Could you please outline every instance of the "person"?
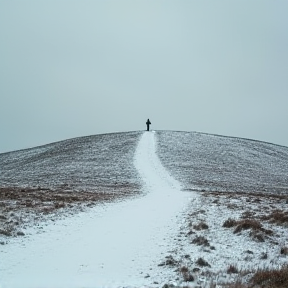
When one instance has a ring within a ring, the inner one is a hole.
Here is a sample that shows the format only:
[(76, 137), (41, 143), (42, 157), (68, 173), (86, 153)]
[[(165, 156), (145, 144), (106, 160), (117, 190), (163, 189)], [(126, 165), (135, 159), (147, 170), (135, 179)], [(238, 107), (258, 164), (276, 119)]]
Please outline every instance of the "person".
[(147, 131), (149, 131), (149, 126), (151, 123), (149, 119), (149, 117), (146, 122), (147, 127)]

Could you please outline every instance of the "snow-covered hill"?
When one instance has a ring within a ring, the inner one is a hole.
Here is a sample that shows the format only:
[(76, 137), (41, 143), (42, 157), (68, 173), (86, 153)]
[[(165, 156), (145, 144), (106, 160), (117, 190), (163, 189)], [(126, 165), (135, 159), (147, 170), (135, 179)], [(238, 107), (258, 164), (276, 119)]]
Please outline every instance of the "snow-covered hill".
[[(288, 252), (287, 231), (288, 219), (287, 198), (288, 176), (288, 148), (251, 140), (218, 136), (192, 132), (152, 131), (109, 134), (72, 139), (26, 150), (0, 154), (1, 171), (0, 182), (0, 286), (7, 287), (124, 287), (162, 287), (166, 283), (182, 285), (189, 283), (189, 287), (213, 287), (217, 284), (230, 282), (240, 277), (249, 279), (255, 269), (265, 267), (278, 269), (285, 263)], [(81, 203), (86, 201), (95, 203), (84, 210), (73, 210), (73, 203)], [(12, 226), (27, 230), (11, 233)], [(28, 222), (37, 224), (38, 229), (29, 229)], [(31, 221), (31, 213), (35, 213), (37, 220)]]
[(163, 164), (177, 180), (184, 184), (185, 189), (198, 191), (205, 190), (205, 191), (263, 193), (272, 193), (288, 195), (288, 147), (281, 146), (258, 141), (193, 132), (158, 131), (156, 135), (158, 140), (158, 148), (157, 152)]
[(28, 227), (48, 218), (56, 218), (64, 214), (68, 214), (83, 210), (86, 206), (92, 207), (97, 203), (110, 202), (125, 197), (141, 193), (141, 180), (136, 169), (133, 164), (133, 157), (142, 132), (129, 132), (125, 133), (118, 133), (106, 134), (75, 138), (38, 147), (0, 154), (0, 237), (9, 236), (24, 235)]
[[(288, 194), (288, 147), (258, 141), (193, 132), (156, 131), (157, 153), (161, 161), (174, 177), (182, 183), (187, 190), (196, 190), (240, 192), (262, 192)], [(63, 190), (68, 191), (98, 191), (119, 193), (139, 188), (140, 183), (138, 174), (133, 164), (133, 158), (141, 132), (127, 132), (125, 133), (114, 133), (76, 138), (29, 149), (0, 154), (1, 171), (0, 178), (0, 187), (37, 187)]]
[(117, 194), (130, 192), (139, 188), (139, 181), (137, 172), (133, 164), (133, 159), (136, 148), (141, 132), (128, 132), (126, 133), (115, 133), (98, 135), (76, 138), (54, 143), (39, 147), (0, 154), (1, 171), (0, 178), (0, 183), (1, 187), (29, 187), (67, 191), (112, 192)]

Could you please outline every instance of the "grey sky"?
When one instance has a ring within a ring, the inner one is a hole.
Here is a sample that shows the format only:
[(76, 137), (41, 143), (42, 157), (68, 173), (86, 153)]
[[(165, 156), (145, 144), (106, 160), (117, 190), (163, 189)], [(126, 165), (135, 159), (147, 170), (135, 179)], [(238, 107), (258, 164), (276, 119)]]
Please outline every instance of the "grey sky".
[(102, 133), (145, 129), (145, 122), (149, 116), (153, 129), (195, 131), (256, 139), (288, 146), (287, 124), (288, 120), (288, 1), (243, 0), (235, 1), (195, 1), (144, 0), (86, 1), (59, 0), (41, 1), (19, 1), (1, 0), (0, 5), (0, 115), (1, 131), (0, 152), (30, 147), (73, 137)]

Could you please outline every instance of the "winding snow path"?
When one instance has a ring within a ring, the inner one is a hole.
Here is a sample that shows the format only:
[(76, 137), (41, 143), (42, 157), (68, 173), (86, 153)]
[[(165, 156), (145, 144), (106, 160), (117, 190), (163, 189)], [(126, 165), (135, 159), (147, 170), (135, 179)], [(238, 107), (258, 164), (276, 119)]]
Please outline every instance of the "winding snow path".
[[(135, 155), (135, 165), (144, 182), (145, 195), (131, 200), (96, 207), (85, 212), (52, 223), (44, 225), (44, 233), (29, 235), (28, 237), (15, 239), (6, 245), (0, 246), (0, 287), (101, 287), (138, 286), (167, 280), (168, 272), (162, 267), (157, 266), (165, 257), (169, 250), (173, 249), (173, 243), (181, 218), (181, 213), (188, 202), (188, 193), (182, 192), (179, 183), (172, 178), (162, 166), (156, 154), (155, 133), (145, 131), (138, 145)], [(150, 277), (145, 278), (149, 273)]]

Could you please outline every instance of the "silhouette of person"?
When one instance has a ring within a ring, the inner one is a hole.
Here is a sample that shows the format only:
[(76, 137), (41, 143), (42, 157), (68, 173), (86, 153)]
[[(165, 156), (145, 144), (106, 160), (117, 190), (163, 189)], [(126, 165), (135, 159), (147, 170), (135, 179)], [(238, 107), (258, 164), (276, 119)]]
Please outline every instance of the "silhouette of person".
[(149, 117), (146, 122), (147, 127), (147, 131), (149, 131), (149, 126), (151, 123), (149, 119)]

